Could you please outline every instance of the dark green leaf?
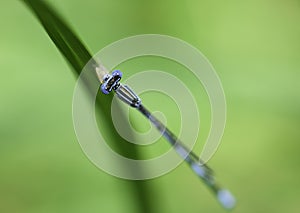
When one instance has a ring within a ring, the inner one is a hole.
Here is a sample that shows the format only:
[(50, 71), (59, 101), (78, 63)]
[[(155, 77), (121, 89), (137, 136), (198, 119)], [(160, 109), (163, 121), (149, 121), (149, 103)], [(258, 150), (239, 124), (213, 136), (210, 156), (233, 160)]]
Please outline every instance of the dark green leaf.
[[(83, 68), (89, 60), (93, 60), (92, 56), (72, 30), (64, 21), (46, 2), (37, 0), (23, 0), (36, 16), (58, 49), (68, 62), (77, 76), (80, 74)], [(108, 96), (102, 97), (98, 96), (97, 101), (97, 107), (100, 112), (102, 120), (100, 122), (108, 126), (111, 131), (110, 133), (113, 140), (110, 145), (116, 149), (120, 153), (124, 155), (129, 155), (138, 160), (139, 154), (135, 145), (130, 145), (121, 137), (119, 135), (114, 128), (110, 114), (110, 104), (113, 96)], [(148, 182), (144, 181), (126, 181), (130, 183), (135, 196), (136, 204), (140, 206), (140, 212), (153, 212), (153, 206), (150, 202), (150, 196)], [(135, 172), (142, 172), (142, 168), (136, 168)], [(92, 63), (97, 63), (93, 61)]]

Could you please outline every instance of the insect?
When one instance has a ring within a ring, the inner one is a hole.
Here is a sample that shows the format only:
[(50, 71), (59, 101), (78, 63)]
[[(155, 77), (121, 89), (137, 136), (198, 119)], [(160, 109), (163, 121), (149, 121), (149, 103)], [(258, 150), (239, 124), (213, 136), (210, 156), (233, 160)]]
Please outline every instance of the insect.
[(178, 154), (183, 158), (193, 171), (215, 194), (218, 200), (224, 207), (228, 209), (233, 208), (235, 204), (235, 200), (229, 191), (220, 187), (216, 181), (212, 170), (200, 159), (199, 159), (197, 155), (188, 148), (162, 123), (155, 117), (142, 105), (142, 101), (134, 91), (127, 85), (123, 85), (120, 81), (122, 77), (122, 72), (118, 70), (114, 70), (111, 74), (106, 73), (102, 75), (102, 79), (99, 79), (102, 83), (100, 87), (103, 94), (108, 94), (114, 91), (118, 98), (130, 106), (137, 109), (139, 111), (153, 124), (162, 135), (173, 147)]

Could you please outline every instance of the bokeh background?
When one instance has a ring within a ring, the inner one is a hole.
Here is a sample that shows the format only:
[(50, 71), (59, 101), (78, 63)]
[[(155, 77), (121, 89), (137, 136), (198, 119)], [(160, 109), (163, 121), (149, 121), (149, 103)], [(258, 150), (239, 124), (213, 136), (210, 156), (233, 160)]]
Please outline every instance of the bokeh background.
[[(236, 195), (238, 203), (233, 212), (299, 212), (300, 185), (299, 154), (300, 130), (300, 69), (300, 4), (298, 0), (206, 1), (143, 1), (139, 0), (119, 1), (95, 1), (51, 0), (50, 3), (63, 15), (93, 54), (112, 42), (128, 36), (147, 33), (165, 34), (183, 39), (201, 50), (214, 66), (223, 84), (227, 102), (227, 123), (221, 146), (209, 163), (216, 171), (219, 180)], [(76, 78), (37, 20), (21, 1), (2, 1), (0, 9), (0, 67), (1, 71), (0, 86), (0, 212), (18, 213), (49, 212), (139, 212), (137, 201), (129, 181), (117, 179), (96, 168), (85, 156), (77, 142), (72, 123), (72, 97)], [(166, 175), (145, 182), (149, 188), (149, 197), (156, 212), (225, 212), (207, 188), (195, 177), (186, 165), (182, 164), (178, 168)], [(130, 63), (119, 65), (124, 70), (131, 70), (131, 74), (146, 69), (162, 69), (176, 75), (189, 84), (192, 90), (200, 87), (190, 74), (185, 75), (180, 72), (180, 67), (160, 59), (145, 58), (130, 61)], [(145, 93), (143, 97), (151, 109), (165, 111), (168, 122), (176, 132), (179, 127), (178, 110), (171, 101), (158, 94)], [(209, 131), (209, 104), (204, 94), (196, 100), (201, 104), (201, 130), (196, 151), (199, 151)], [(132, 111), (132, 120), (141, 123), (135, 127), (144, 132), (151, 125)], [(152, 151), (143, 150), (147, 157), (169, 147), (155, 146)], [(158, 98), (165, 101), (154, 104)]]

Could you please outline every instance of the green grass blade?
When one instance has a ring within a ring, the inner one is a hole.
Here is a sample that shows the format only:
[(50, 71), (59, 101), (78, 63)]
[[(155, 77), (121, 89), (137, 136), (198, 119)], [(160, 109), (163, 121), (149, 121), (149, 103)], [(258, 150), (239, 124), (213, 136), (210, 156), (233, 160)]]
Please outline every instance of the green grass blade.
[[(28, 6), (38, 19), (58, 49), (65, 58), (77, 76), (80, 74), (83, 68), (92, 57), (92, 56), (72, 30), (54, 10), (44, 1), (30, 0), (23, 0), (27, 6)], [(115, 139), (109, 144), (120, 153), (126, 155), (129, 153), (132, 158), (138, 159), (139, 155), (137, 147), (128, 143), (116, 132), (110, 116), (110, 104), (113, 96), (107, 96), (103, 97), (97, 96), (97, 107), (101, 112), (102, 116), (103, 114), (101, 122), (108, 126), (111, 131), (109, 134)], [(131, 184), (134, 197), (133, 199), (136, 204), (139, 205), (139, 212), (151, 213), (154, 212), (154, 207), (151, 198), (154, 194), (149, 193), (149, 183), (146, 181), (127, 181), (126, 183)], [(141, 170), (136, 172), (142, 172), (142, 168), (136, 168), (136, 170)]]
[(75, 72), (79, 74), (85, 65), (92, 57), (91, 55), (79, 39), (75, 35), (72, 31), (58, 14), (50, 7), (46, 3), (42, 1), (28, 0), (24, 0), (24, 1), (37, 17), (52, 40), (56, 46), (66, 59), (73, 68)]

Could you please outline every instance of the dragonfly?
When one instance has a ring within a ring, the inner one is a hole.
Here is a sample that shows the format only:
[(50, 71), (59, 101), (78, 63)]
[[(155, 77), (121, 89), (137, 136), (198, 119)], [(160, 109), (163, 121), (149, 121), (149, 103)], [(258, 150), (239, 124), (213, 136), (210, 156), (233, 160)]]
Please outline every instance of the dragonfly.
[(101, 84), (100, 87), (101, 92), (106, 95), (114, 92), (117, 97), (122, 101), (131, 107), (135, 108), (147, 118), (152, 124), (170, 144), (174, 149), (180, 156), (188, 164), (191, 169), (211, 190), (214, 194), (216, 198), (223, 207), (227, 209), (232, 209), (235, 205), (236, 202), (234, 197), (230, 191), (220, 186), (215, 177), (213, 170), (204, 163), (193, 151), (186, 147), (182, 141), (169, 129), (160, 121), (143, 105), (140, 97), (127, 85), (122, 84), (120, 81), (123, 75), (120, 70), (115, 70), (110, 74), (105, 68), (101, 66), (96, 69), (97, 74)]

